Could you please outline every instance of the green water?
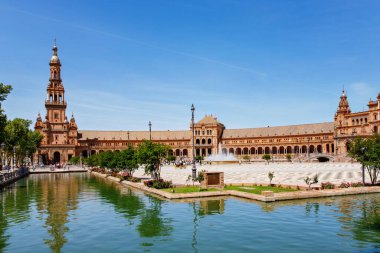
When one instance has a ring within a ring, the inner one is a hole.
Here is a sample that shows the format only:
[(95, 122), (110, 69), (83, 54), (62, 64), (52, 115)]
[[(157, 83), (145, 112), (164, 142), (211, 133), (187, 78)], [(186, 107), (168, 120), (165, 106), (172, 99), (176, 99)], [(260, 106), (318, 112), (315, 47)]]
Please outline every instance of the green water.
[(54, 175), (32, 175), (25, 179), (19, 181), (1, 192), (0, 219), (0, 252), (182, 252), (380, 252), (380, 194), (274, 203), (268, 204), (233, 198), (221, 198), (183, 202), (172, 202), (159, 199), (86, 174), (56, 174)]

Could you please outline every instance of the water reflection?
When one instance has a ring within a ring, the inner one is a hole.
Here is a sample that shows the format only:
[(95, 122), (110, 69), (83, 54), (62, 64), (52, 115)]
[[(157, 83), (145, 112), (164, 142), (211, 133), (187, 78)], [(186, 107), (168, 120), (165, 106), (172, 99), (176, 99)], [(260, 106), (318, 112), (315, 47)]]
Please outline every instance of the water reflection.
[[(281, 231), (289, 233), (289, 240), (292, 236), (307, 240), (312, 235), (320, 236), (328, 244), (334, 245), (334, 240), (346, 245), (346, 251), (364, 251), (375, 252), (380, 250), (380, 195), (368, 195), (265, 203), (233, 198), (214, 198), (177, 201), (182, 203), (175, 203), (157, 198), (86, 174), (57, 174), (55, 175), (34, 175), (17, 183), (0, 193), (1, 202), (0, 209), (0, 252), (15, 250), (14, 243), (23, 245), (23, 241), (17, 238), (21, 232), (25, 239), (36, 242), (36, 252), (45, 246), (53, 252), (69, 251), (71, 245), (76, 244), (74, 249), (81, 249), (82, 241), (74, 238), (87, 238), (93, 234), (90, 243), (111, 247), (120, 241), (120, 249), (128, 245), (128, 250), (136, 251), (165, 249), (173, 245), (184, 251), (205, 252), (205, 244), (212, 244), (216, 235), (224, 239), (213, 246), (222, 246), (228, 252), (253, 242), (276, 247), (270, 243), (278, 239), (278, 248), (287, 245)], [(23, 233), (23, 229), (28, 225), (40, 230), (38, 235)], [(257, 233), (254, 238), (244, 239), (243, 234), (248, 234), (254, 231), (267, 231), (271, 233)], [(87, 225), (87, 221), (93, 223), (92, 229), (98, 229), (100, 235), (78, 225)], [(240, 233), (231, 233), (230, 229), (241, 229)], [(224, 224), (229, 224), (230, 228), (223, 228)], [(83, 221), (82, 217), (91, 217)], [(299, 249), (306, 249), (298, 244)], [(93, 211), (93, 207), (101, 208)]]
[(25, 179), (21, 179), (17, 185), (15, 184), (9, 186), (1, 190), (0, 191), (1, 202), (0, 209), (0, 252), (3, 252), (4, 248), (8, 245), (8, 240), (11, 235), (7, 235), (6, 231), (10, 224), (11, 223), (21, 223), (29, 219), (30, 219), (30, 201), (35, 194), (33, 191), (27, 191), (28, 187), (33, 187), (33, 182), (30, 182)]
[(162, 212), (162, 205), (163, 201), (159, 199), (154, 197), (148, 196), (148, 204), (145, 209), (141, 215), (140, 219), (140, 223), (136, 228), (139, 233), (141, 237), (151, 237), (168, 236), (172, 233), (173, 228), (171, 224), (171, 219), (165, 218)]
[[(362, 195), (346, 197), (323, 198), (308, 200), (302, 200), (288, 201), (269, 203), (259, 203), (263, 211), (268, 212), (280, 211), (283, 207), (288, 206), (301, 205), (305, 207), (305, 212), (306, 216), (312, 215), (315, 217), (319, 217), (321, 207), (328, 207), (339, 222), (342, 230), (337, 235), (341, 237), (349, 236), (359, 242), (378, 244), (376, 247), (380, 250), (380, 197), (378, 193), (374, 195)], [(326, 215), (325, 210), (322, 215)]]
[(47, 244), (53, 252), (61, 252), (62, 247), (67, 241), (65, 235), (70, 229), (66, 226), (69, 216), (69, 212), (77, 209), (78, 205), (78, 195), (83, 184), (83, 177), (70, 175), (71, 174), (57, 173), (58, 174), (53, 174), (48, 177), (44, 176), (35, 176), (35, 190), (38, 194), (36, 199), (37, 209), (41, 215), (47, 214), (47, 217), (45, 223), (47, 230), (51, 237), (44, 239), (45, 244)]
[(112, 204), (116, 212), (123, 214), (125, 218), (129, 220), (130, 224), (133, 224), (134, 219), (141, 214), (145, 207), (141, 197), (137, 196), (135, 192), (128, 188), (122, 187), (114, 183), (108, 182), (101, 178), (89, 177), (87, 181), (87, 185), (96, 190), (101, 197), (108, 202)]

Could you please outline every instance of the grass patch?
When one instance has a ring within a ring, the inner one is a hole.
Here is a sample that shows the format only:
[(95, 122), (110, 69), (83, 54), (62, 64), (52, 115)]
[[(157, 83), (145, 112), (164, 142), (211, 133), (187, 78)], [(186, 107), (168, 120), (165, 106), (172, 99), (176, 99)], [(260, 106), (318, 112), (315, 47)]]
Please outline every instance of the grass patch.
[[(186, 186), (184, 187), (175, 187), (174, 189), (174, 193), (186, 193), (201, 192), (219, 191), (219, 189), (211, 188), (205, 189), (201, 189), (201, 191), (199, 191), (199, 187), (197, 186)], [(164, 189), (160, 189), (166, 192), (168, 192), (173, 193), (173, 188), (168, 188)]]
[(275, 193), (286, 192), (290, 192), (297, 191), (296, 189), (292, 189), (280, 187), (273, 186), (249, 186), (251, 187), (245, 186), (225, 186), (224, 190), (234, 190), (251, 193), (256, 194), (261, 194), (262, 191), (272, 191)]

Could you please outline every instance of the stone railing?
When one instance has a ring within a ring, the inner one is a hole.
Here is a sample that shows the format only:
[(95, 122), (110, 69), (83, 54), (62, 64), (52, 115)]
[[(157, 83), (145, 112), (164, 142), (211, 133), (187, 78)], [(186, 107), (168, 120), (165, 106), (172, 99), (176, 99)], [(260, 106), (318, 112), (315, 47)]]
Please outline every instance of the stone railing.
[(0, 172), (0, 187), (2, 187), (12, 182), (29, 174), (29, 169), (26, 167), (22, 167), (13, 171), (5, 172)]

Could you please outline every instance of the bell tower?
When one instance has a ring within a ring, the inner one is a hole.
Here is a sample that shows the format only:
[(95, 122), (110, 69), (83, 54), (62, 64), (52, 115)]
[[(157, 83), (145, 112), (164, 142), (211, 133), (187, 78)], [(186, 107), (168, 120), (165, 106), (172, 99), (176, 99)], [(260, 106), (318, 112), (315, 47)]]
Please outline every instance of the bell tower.
[(50, 74), (49, 83), (47, 89), (47, 97), (45, 105), (47, 112), (47, 117), (51, 123), (64, 123), (66, 116), (66, 102), (64, 96), (64, 89), (61, 78), (61, 64), (57, 54), (58, 48), (54, 42), (53, 50), (53, 54), (49, 63), (50, 67)]
[(52, 49), (53, 53), (49, 63), (50, 68), (50, 73), (49, 82), (46, 90), (47, 94), (45, 102), (46, 114), (45, 119), (43, 122), (39, 114), (35, 126), (35, 130), (40, 131), (44, 137), (41, 144), (38, 162), (58, 164), (67, 163), (70, 158), (75, 155), (75, 147), (77, 143), (77, 127), (73, 115), (69, 123), (66, 113), (67, 104), (65, 98), (65, 92), (61, 77), (61, 64), (58, 55), (58, 49), (55, 41)]
[(335, 152), (334, 150), (335, 155), (345, 153), (346, 145), (346, 141), (348, 133), (348, 118), (351, 112), (348, 101), (346, 93), (346, 92), (343, 88), (342, 94), (340, 97), (340, 99), (338, 107), (334, 117), (334, 140)]

